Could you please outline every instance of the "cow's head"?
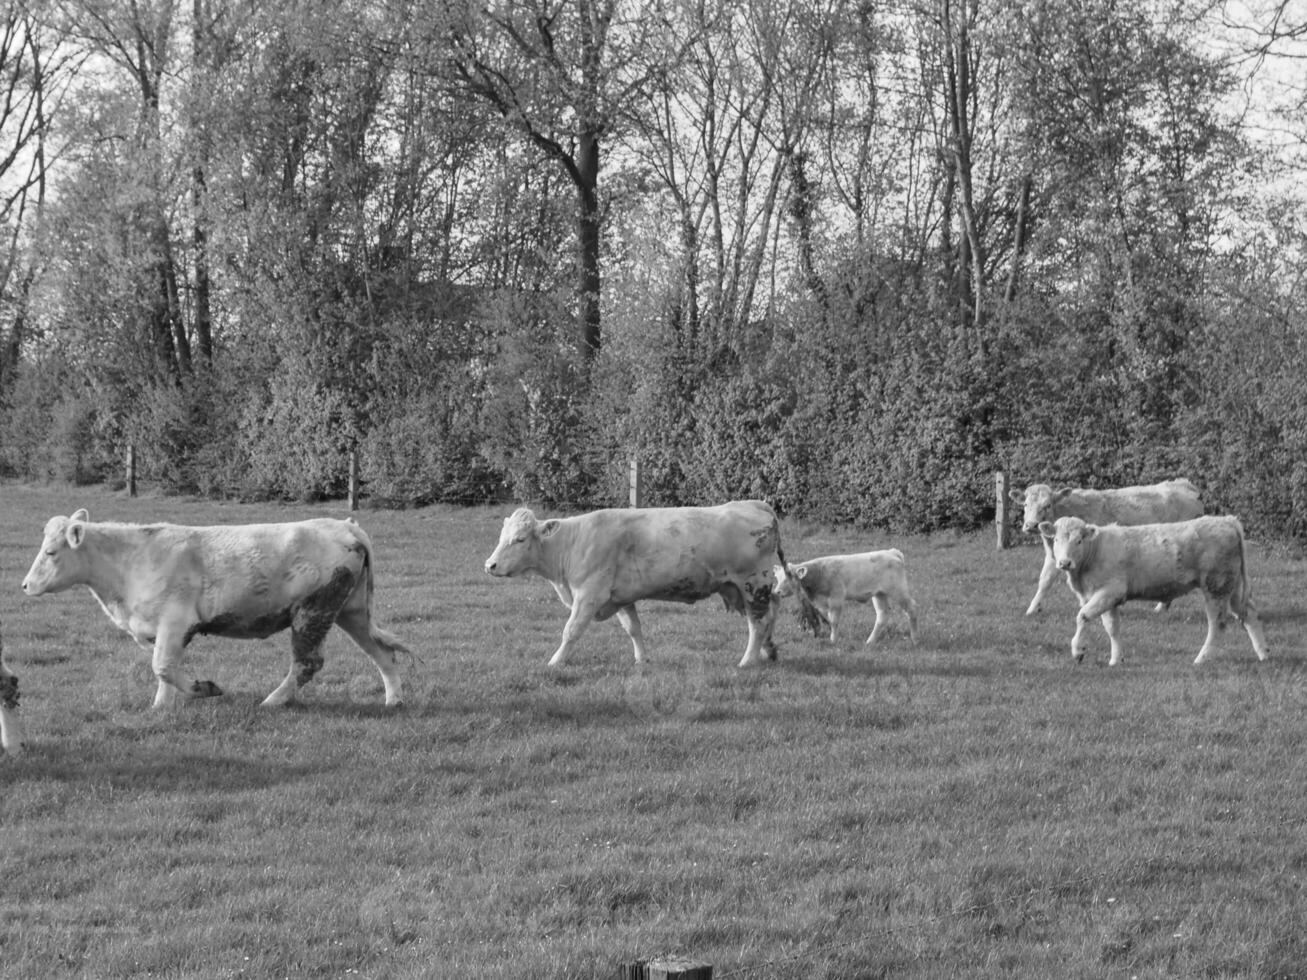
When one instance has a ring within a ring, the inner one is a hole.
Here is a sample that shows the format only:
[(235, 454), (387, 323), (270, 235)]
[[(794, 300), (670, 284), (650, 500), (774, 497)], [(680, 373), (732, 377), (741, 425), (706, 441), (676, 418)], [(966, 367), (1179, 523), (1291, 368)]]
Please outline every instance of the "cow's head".
[(1073, 571), (1080, 567), (1084, 559), (1086, 550), (1097, 533), (1098, 527), (1075, 517), (1062, 517), (1053, 522), (1044, 521), (1038, 527), (1039, 533), (1052, 540), (1053, 556), (1057, 567), (1062, 570)]
[(779, 598), (784, 598), (794, 595), (800, 587), (800, 580), (806, 576), (808, 569), (802, 566), (796, 567), (787, 563), (773, 565), (773, 574), (776, 580), (776, 585), (772, 593)]
[(24, 593), (30, 596), (37, 596), (49, 592), (58, 592), (84, 581), (84, 573), (87, 562), (82, 547), (89, 518), (86, 509), (80, 509), (69, 517), (58, 516), (50, 518), (45, 527), (41, 547), (21, 586)]
[(536, 570), (539, 565), (539, 553), (542, 539), (551, 535), (557, 528), (559, 523), (556, 519), (540, 522), (529, 508), (520, 508), (504, 520), (498, 544), (485, 564), (486, 572), (496, 576), (510, 576)]
[(1047, 484), (1032, 484), (1023, 491), (1014, 489), (1008, 494), (1014, 502), (1022, 504), (1024, 509), (1022, 530), (1026, 533), (1035, 533), (1040, 527), (1041, 523), (1054, 520), (1054, 505), (1072, 492), (1072, 488), (1068, 487), (1055, 491)]

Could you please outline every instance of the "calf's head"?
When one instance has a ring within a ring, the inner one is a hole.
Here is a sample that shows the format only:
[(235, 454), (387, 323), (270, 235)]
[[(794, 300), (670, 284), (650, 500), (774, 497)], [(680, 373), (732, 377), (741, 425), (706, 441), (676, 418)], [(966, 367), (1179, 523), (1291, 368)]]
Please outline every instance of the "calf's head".
[(1082, 565), (1086, 553), (1098, 531), (1096, 526), (1074, 517), (1062, 517), (1053, 522), (1044, 521), (1037, 527), (1041, 534), (1052, 539), (1053, 556), (1057, 567), (1062, 570), (1073, 571)]
[(800, 580), (807, 574), (807, 567), (796, 567), (785, 563), (773, 565), (773, 574), (776, 580), (776, 585), (772, 593), (779, 598), (785, 598), (794, 595), (800, 587)]
[(38, 596), (45, 593), (61, 591), (81, 582), (87, 562), (86, 556), (82, 549), (84, 543), (88, 513), (82, 508), (69, 517), (53, 516), (45, 526), (41, 547), (21, 586), (24, 593), (30, 596)]
[(497, 546), (485, 563), (485, 569), (489, 574), (497, 576), (510, 576), (533, 570), (537, 567), (542, 537), (546, 537), (558, 528), (558, 520), (539, 522), (529, 508), (520, 508), (505, 519)]
[(1008, 494), (1012, 500), (1023, 505), (1023, 533), (1035, 533), (1043, 522), (1051, 521), (1054, 516), (1054, 505), (1072, 492), (1072, 488), (1065, 488), (1055, 491), (1047, 484), (1032, 484), (1023, 491), (1014, 489)]

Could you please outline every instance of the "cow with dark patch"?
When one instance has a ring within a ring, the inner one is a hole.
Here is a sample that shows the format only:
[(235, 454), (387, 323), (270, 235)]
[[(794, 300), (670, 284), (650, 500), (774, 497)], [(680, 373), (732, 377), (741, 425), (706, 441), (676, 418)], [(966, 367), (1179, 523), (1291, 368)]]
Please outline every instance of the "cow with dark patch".
[(41, 548), (21, 587), (29, 597), (86, 584), (115, 624), (153, 651), (153, 669), (157, 679), (156, 708), (171, 703), (178, 693), (185, 699), (221, 694), (215, 683), (191, 679), (181, 666), (184, 648), (198, 634), (262, 639), (288, 628), (291, 632), (291, 665), (285, 680), (264, 700), (265, 705), (287, 705), (322, 666), (322, 644), (332, 625), (339, 625), (373, 661), (381, 675), (388, 707), (402, 703), (402, 687), (394, 656), (408, 648), (372, 622), (373, 552), (370, 538), (355, 521), (322, 518), (294, 523), (195, 527), (166, 524), (142, 525), (91, 522), (83, 509), (68, 517), (56, 516), (47, 523)]
[[(1043, 522), (1051, 523), (1064, 516), (1075, 517), (1097, 525), (1116, 524), (1129, 526), (1187, 520), (1202, 516), (1203, 508), (1197, 488), (1187, 479), (1175, 479), (1155, 484), (1102, 490), (1065, 487), (1055, 491), (1048, 484), (1032, 484), (1023, 491), (1015, 489), (1010, 492), (1011, 499), (1023, 505), (1023, 531), (1028, 534), (1036, 533)], [(1044, 557), (1036, 593), (1026, 612), (1027, 617), (1036, 613), (1058, 572), (1048, 537), (1041, 537)]]
[(1051, 539), (1056, 561), (1080, 602), (1071, 654), (1078, 663), (1084, 656), (1082, 640), (1086, 623), (1099, 617), (1111, 643), (1110, 665), (1120, 664), (1121, 648), (1117, 633), (1117, 608), (1126, 601), (1137, 599), (1167, 602), (1196, 589), (1203, 593), (1208, 624), (1207, 636), (1194, 662), (1201, 663), (1213, 652), (1218, 631), (1224, 628), (1228, 612), (1243, 623), (1258, 660), (1265, 660), (1268, 652), (1246, 574), (1244, 533), (1239, 520), (1231, 516), (1209, 516), (1187, 521), (1135, 526), (1098, 526), (1070, 516), (1039, 525), (1040, 533)]
[(815, 635), (821, 623), (828, 625), (830, 643), (837, 644), (837, 630), (846, 602), (872, 603), (875, 613), (875, 623), (864, 644), (873, 645), (887, 627), (891, 600), (908, 616), (909, 637), (915, 644), (917, 632), (917, 609), (908, 586), (904, 556), (899, 549), (886, 549), (867, 553), (825, 556), (793, 565), (778, 564), (773, 570), (777, 580), (776, 594), (781, 598), (793, 596), (800, 601), (800, 622)]
[(772, 634), (776, 610), (772, 566), (782, 561), (778, 520), (772, 508), (760, 500), (743, 500), (712, 507), (605, 509), (577, 516), (539, 521), (531, 510), (521, 507), (504, 521), (499, 542), (484, 566), (492, 576), (539, 575), (549, 581), (562, 603), (570, 609), (561, 642), (548, 664), (559, 666), (591, 621), (616, 617), (632, 641), (636, 662), (644, 661), (645, 649), (635, 602), (648, 599), (692, 603), (719, 594), (728, 608), (746, 615), (749, 637), (741, 668), (777, 658)]
[(21, 721), (18, 713), (19, 699), (18, 678), (10, 669), (4, 659), (2, 639), (0, 641), (0, 746), (5, 752), (15, 755), (20, 753), (24, 747), (24, 738)]

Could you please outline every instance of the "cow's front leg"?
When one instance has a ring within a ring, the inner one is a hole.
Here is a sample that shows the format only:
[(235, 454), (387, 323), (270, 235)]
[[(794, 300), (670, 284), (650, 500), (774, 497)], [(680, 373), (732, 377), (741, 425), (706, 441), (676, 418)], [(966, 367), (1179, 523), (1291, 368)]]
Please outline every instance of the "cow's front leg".
[(616, 617), (632, 641), (634, 650), (634, 659), (636, 663), (643, 663), (645, 659), (645, 652), (641, 625), (634, 603), (617, 609)]
[(1044, 552), (1044, 562), (1040, 572), (1036, 593), (1026, 611), (1026, 616), (1032, 616), (1040, 610), (1043, 601), (1057, 574), (1058, 570), (1050, 541), (1041, 535), (1041, 541)]
[(865, 645), (873, 645), (882, 634), (886, 626), (888, 618), (888, 603), (886, 597), (880, 594), (874, 594), (871, 601), (875, 612), (875, 622), (871, 632), (865, 641)]
[(181, 625), (173, 623), (161, 623), (158, 628), (153, 647), (152, 666), (157, 684), (153, 707), (160, 710), (175, 704), (179, 696), (184, 700), (221, 695), (221, 689), (211, 681), (195, 679), (180, 665), (184, 650), (186, 629)]
[(832, 598), (828, 603), (824, 612), (828, 621), (830, 629), (829, 636), (829, 643), (836, 646), (838, 642), (838, 623), (842, 616), (843, 606), (837, 599)]
[[(1077, 663), (1082, 662), (1084, 655), (1083, 642), (1085, 629), (1090, 620), (1102, 618), (1104, 614), (1113, 611), (1119, 600), (1116, 595), (1105, 591), (1101, 591), (1091, 595), (1081, 606), (1077, 613), (1075, 634), (1072, 639), (1072, 655)], [(1119, 661), (1119, 648), (1113, 634), (1115, 622), (1110, 626), (1105, 618), (1102, 623), (1112, 642), (1112, 664)]]
[(1103, 612), (1099, 618), (1110, 641), (1110, 651), (1109, 666), (1116, 666), (1121, 662), (1122, 650), (1118, 636), (1119, 618), (1117, 614), (1117, 607), (1112, 607)]
[(564, 664), (572, 646), (580, 637), (594, 617), (600, 606), (599, 600), (595, 597), (583, 592), (578, 591), (573, 593), (571, 612), (563, 630), (562, 641), (548, 663), (549, 667), (557, 667)]

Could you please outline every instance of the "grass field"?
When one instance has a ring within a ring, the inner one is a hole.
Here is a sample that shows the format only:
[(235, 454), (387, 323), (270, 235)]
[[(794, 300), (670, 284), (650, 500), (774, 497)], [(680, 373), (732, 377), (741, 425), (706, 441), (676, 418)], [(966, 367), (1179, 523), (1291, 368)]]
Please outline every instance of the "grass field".
[(712, 964), (720, 977), (1307, 977), (1307, 640), (1307, 563), (1294, 548), (1252, 540), (1248, 560), (1273, 659), (1259, 666), (1237, 626), (1203, 668), (1190, 665), (1205, 632), (1200, 600), (1188, 596), (1163, 615), (1134, 604), (1123, 615), (1124, 664), (1106, 669), (1107, 640), (1095, 625), (1089, 658), (1077, 668), (1068, 656), (1075, 600), (1060, 584), (1039, 619), (1024, 618), (1041, 560), (1036, 546), (996, 552), (992, 534), (892, 538), (784, 523), (783, 542), (790, 559), (894, 545), (903, 549), (923, 621), (920, 645), (909, 645), (901, 623), (873, 653), (863, 647), (872, 609), (853, 606), (839, 650), (800, 634), (787, 609), (780, 622), (781, 662), (756, 672), (737, 671), (746, 625), (718, 604), (647, 604), (642, 613), (652, 662), (639, 670), (615, 621), (593, 625), (565, 669), (546, 669), (566, 615), (543, 580), (494, 581), (481, 570), (507, 508), (360, 513), (377, 549), (377, 619), (410, 643), (407, 708), (385, 712), (376, 671), (338, 630), (328, 642), (326, 667), (293, 709), (259, 708), (287, 670), (288, 635), (257, 642), (198, 638), (186, 662), (227, 696), (154, 713), (146, 653), (115, 629), (86, 590), (29, 599), (18, 590), (49, 516), (87, 506), (93, 519), (204, 524), (344, 516), (339, 507), (227, 505), (76, 489), (0, 486), (8, 516), (0, 526), (0, 618), (8, 659), (20, 676), (29, 751), (0, 762), (0, 977), (614, 977), (620, 963), (674, 953)]

